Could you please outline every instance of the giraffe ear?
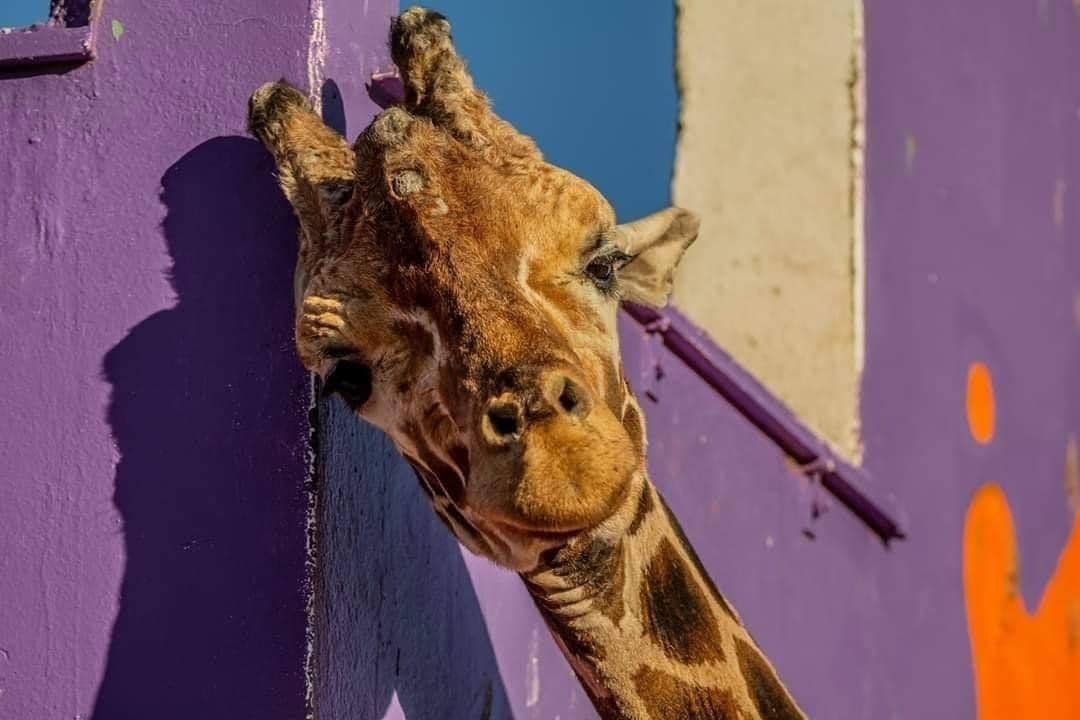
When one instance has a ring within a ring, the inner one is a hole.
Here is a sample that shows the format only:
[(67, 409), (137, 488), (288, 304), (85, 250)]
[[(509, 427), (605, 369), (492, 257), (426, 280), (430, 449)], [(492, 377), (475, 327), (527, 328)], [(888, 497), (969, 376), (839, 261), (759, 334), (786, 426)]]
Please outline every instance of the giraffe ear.
[(619, 282), (624, 299), (658, 308), (665, 306), (672, 289), (674, 272), (686, 249), (697, 237), (700, 222), (697, 216), (691, 212), (677, 207), (671, 207), (636, 221), (618, 226), (615, 231), (615, 244), (632, 259), (619, 271)]

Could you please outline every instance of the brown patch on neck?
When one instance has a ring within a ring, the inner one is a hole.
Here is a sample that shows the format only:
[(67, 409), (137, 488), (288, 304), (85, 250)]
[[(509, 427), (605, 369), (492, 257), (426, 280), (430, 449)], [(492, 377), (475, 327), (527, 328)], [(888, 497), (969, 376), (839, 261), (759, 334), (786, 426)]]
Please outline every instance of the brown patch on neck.
[(693, 563), (698, 575), (713, 598), (733, 621), (740, 625), (741, 621), (735, 611), (716, 587), (707, 571), (706, 571), (694, 549), (685, 535), (677, 520), (660, 493), (656, 491), (661, 504), (667, 516), (669, 523), (682, 547)]
[(790, 696), (777, 677), (774, 671), (757, 648), (740, 638), (735, 637), (735, 645), (739, 668), (745, 680), (750, 697), (760, 716), (772, 720), (805, 720), (805, 715), (799, 710)]
[(719, 628), (719, 621), (710, 607), (706, 592), (698, 583), (691, 568), (678, 553), (669, 539), (664, 537), (648, 566), (640, 591), (644, 625), (647, 633), (653, 637), (670, 657), (682, 663), (698, 664), (707, 662), (724, 663), (725, 657), (722, 646), (724, 637)]
[(593, 601), (593, 608), (617, 625), (625, 614), (625, 603), (623, 597), (626, 557), (622, 541), (615, 544), (593, 538), (584, 543), (581, 548), (566, 548), (557, 555), (553, 572), (575, 586), (584, 587)]
[(622, 416), (622, 424), (629, 437), (637, 455), (643, 458), (645, 454), (645, 446), (644, 423), (637, 405), (633, 397), (629, 386), (624, 379), (623, 384), (625, 393), (628, 401)]
[(644, 666), (632, 676), (635, 690), (648, 712), (650, 718), (678, 720), (740, 720), (744, 717), (737, 704), (731, 690), (715, 688), (703, 688), (683, 681), (667, 673)]
[(652, 497), (651, 489), (648, 483), (645, 483), (640, 496), (635, 514), (627, 530), (627, 535), (634, 535), (641, 526), (646, 518), (655, 510), (655, 504)]

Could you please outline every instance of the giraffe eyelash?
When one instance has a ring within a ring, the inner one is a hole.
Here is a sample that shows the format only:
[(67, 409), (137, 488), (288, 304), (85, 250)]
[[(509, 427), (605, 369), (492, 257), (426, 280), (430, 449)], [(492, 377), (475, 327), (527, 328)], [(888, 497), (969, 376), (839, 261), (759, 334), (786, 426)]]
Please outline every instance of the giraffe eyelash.
[(583, 275), (603, 293), (612, 295), (616, 295), (618, 291), (617, 272), (633, 258), (617, 248), (612, 248), (598, 253), (591, 258), (583, 270)]

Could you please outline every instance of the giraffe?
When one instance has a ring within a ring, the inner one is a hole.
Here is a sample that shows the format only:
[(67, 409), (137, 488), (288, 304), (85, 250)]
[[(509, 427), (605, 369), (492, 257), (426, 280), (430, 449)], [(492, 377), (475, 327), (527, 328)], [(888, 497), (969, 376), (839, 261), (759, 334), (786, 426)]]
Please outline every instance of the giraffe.
[(587, 182), (545, 161), (533, 142), (495, 114), (452, 45), (449, 22), (438, 13), (414, 6), (391, 22), (390, 49), (405, 88), (404, 103), (381, 112), (351, 146), (320, 120), (303, 94), (282, 81), (260, 86), (249, 102), (249, 127), (275, 157), (280, 185), (300, 220), (300, 244), (295, 281), (297, 350), (302, 363), (361, 417), (386, 432), (412, 467), (436, 514), (467, 549), (518, 573), (599, 714), (606, 719), (785, 719), (805, 717), (735, 612), (715, 587), (647, 473), (645, 418), (623, 374), (615, 326), (620, 301), (665, 305), (676, 265), (699, 231), (695, 215), (674, 206), (634, 222), (617, 224), (609, 202)]

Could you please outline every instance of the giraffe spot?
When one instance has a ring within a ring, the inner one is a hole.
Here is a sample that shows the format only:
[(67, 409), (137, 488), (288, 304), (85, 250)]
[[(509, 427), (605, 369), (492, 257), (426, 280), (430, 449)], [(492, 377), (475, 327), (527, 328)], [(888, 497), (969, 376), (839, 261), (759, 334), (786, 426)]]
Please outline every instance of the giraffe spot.
[(706, 688), (685, 682), (665, 672), (644, 666), (633, 675), (634, 689), (644, 705), (650, 718), (668, 718), (682, 720), (740, 720), (744, 717), (739, 708), (731, 691), (718, 688)]
[(971, 436), (978, 444), (983, 445), (989, 444), (993, 438), (995, 427), (995, 399), (990, 371), (986, 365), (981, 362), (975, 361), (969, 367), (967, 376), (966, 399), (966, 405), (968, 426)]
[(585, 588), (593, 599), (593, 607), (617, 625), (621, 620), (625, 611), (625, 604), (623, 598), (623, 588), (625, 581), (625, 557), (622, 542), (613, 544), (602, 540), (593, 539), (577, 552), (567, 556), (563, 565), (556, 570), (557, 574), (574, 584)]
[[(622, 424), (630, 439), (636, 454), (643, 457), (645, 448), (644, 425), (639, 411), (636, 402), (631, 401), (627, 403), (622, 419)], [(630, 393), (629, 386), (626, 386), (626, 392)]]
[(805, 718), (777, 677), (774, 671), (757, 648), (737, 636), (734, 640), (738, 664), (752, 701), (760, 716), (772, 720), (805, 720)]
[(648, 565), (641, 589), (641, 602), (646, 633), (651, 634), (670, 657), (683, 663), (723, 662), (725, 658), (717, 619), (710, 609), (707, 596), (695, 579), (686, 563), (679, 555), (669, 539), (665, 538), (661, 542), (656, 553)]
[(653, 512), (655, 507), (649, 487), (646, 485), (642, 490), (636, 512), (627, 530), (628, 534), (632, 535), (636, 533), (643, 523), (646, 517)]
[(741, 621), (734, 609), (717, 589), (709, 574), (705, 569), (691, 544), (686, 537), (681, 527), (662, 496), (657, 490), (657, 495), (668, 519), (669, 524), (673, 529), (682, 546), (693, 562), (695, 569), (707, 588), (711, 596), (734, 623), (741, 625)]

